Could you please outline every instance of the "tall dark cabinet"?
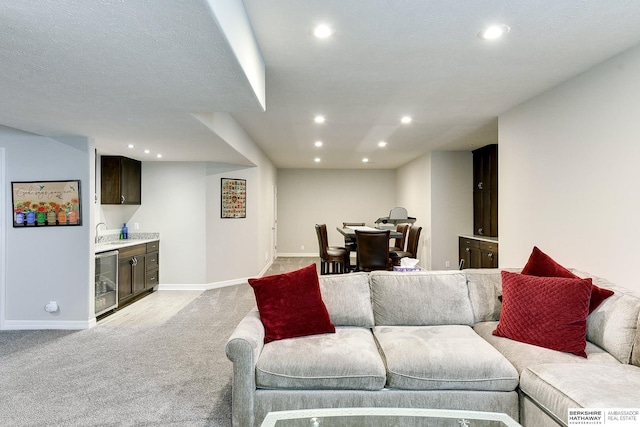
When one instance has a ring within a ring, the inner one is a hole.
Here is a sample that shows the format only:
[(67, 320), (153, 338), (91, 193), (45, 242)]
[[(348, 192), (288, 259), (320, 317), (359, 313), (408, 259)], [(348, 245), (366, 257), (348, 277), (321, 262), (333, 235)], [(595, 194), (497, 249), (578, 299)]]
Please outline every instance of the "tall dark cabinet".
[(136, 205), (141, 205), (141, 162), (137, 160), (132, 159), (122, 156), (101, 156), (101, 204)]
[(474, 235), (489, 237), (498, 237), (498, 148), (497, 144), (492, 144), (473, 151), (473, 207)]
[(498, 268), (498, 144), (491, 144), (473, 151), (473, 236), (459, 236), (459, 259), (461, 268)]

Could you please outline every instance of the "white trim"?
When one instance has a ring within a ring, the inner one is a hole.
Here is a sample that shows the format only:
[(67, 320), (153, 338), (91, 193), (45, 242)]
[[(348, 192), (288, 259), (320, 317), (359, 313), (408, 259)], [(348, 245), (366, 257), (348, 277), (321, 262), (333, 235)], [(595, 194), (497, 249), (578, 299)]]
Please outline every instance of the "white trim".
[(5, 190), (8, 186), (6, 180), (5, 153), (5, 148), (0, 146), (0, 232), (0, 331), (6, 328), (5, 322), (6, 314), (6, 234), (5, 205), (6, 199)]
[(96, 321), (93, 319), (86, 321), (53, 321), (31, 320), (8, 320), (4, 322), (4, 328), (7, 330), (79, 330), (88, 329), (95, 326)]
[[(225, 281), (209, 283), (207, 284), (161, 284), (157, 285), (156, 290), (207, 290), (243, 284), (247, 284), (249, 277), (238, 278)], [(251, 276), (254, 277), (262, 277), (271, 266), (273, 262), (269, 262), (257, 276)]]
[(318, 252), (314, 252), (312, 253), (279, 253), (278, 252), (277, 257), (319, 257), (319, 256)]

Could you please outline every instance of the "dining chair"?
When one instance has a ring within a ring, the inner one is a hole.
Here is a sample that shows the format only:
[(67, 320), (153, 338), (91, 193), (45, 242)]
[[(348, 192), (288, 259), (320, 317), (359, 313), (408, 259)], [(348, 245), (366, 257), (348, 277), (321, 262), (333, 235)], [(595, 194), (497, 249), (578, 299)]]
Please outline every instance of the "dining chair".
[(406, 224), (398, 224), (396, 227), (396, 231), (402, 233), (402, 237), (395, 239), (394, 245), (390, 247), (390, 251), (404, 251), (406, 246), (406, 239), (407, 235), (410, 225), (405, 223)]
[(390, 270), (392, 266), (389, 256), (389, 240), (390, 230), (376, 231), (371, 231), (355, 230), (356, 238), (358, 266), (358, 271)]
[[(345, 239), (345, 248), (351, 252), (353, 252), (357, 254), (357, 247), (355, 238), (345, 236), (344, 241)], [(351, 226), (363, 226), (367, 225), (363, 222), (343, 222), (343, 228), (345, 228)], [(356, 255), (356, 267), (355, 265), (356, 271), (358, 268), (358, 259)]]
[(404, 257), (417, 258), (417, 254), (419, 245), (418, 245), (422, 227), (416, 226), (411, 226), (408, 233), (407, 246), (406, 250), (402, 251), (390, 251), (390, 257), (394, 265), (399, 266), (401, 261), (399, 260)]
[(350, 260), (349, 251), (343, 247), (329, 246), (328, 243), (326, 224), (316, 224), (315, 227), (318, 239), (319, 251), (319, 255), (321, 260), (320, 271), (321, 275), (336, 273), (346, 273), (350, 272)]

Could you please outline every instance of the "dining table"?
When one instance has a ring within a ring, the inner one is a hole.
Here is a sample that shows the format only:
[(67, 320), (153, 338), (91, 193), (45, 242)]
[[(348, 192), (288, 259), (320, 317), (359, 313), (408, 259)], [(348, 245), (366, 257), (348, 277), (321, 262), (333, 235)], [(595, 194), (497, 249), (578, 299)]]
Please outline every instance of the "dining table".
[(386, 229), (368, 226), (348, 226), (346, 227), (337, 227), (337, 231), (341, 233), (345, 238), (352, 239), (355, 241), (356, 237), (356, 230), (371, 231), (384, 231), (389, 230), (390, 232), (389, 239), (398, 238), (402, 238), (402, 232), (399, 232), (394, 229)]

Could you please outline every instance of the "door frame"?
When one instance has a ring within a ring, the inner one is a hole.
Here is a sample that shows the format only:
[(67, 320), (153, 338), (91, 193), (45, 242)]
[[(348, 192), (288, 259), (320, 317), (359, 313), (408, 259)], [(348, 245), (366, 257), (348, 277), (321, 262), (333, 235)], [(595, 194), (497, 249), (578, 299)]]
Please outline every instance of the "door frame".
[(0, 330), (5, 330), (6, 310), (6, 223), (5, 219), (6, 189), (7, 188), (6, 181), (5, 152), (5, 148), (0, 146)]
[(277, 257), (277, 187), (274, 183), (273, 187), (272, 214), (272, 235), (271, 256), (271, 262), (275, 261)]

